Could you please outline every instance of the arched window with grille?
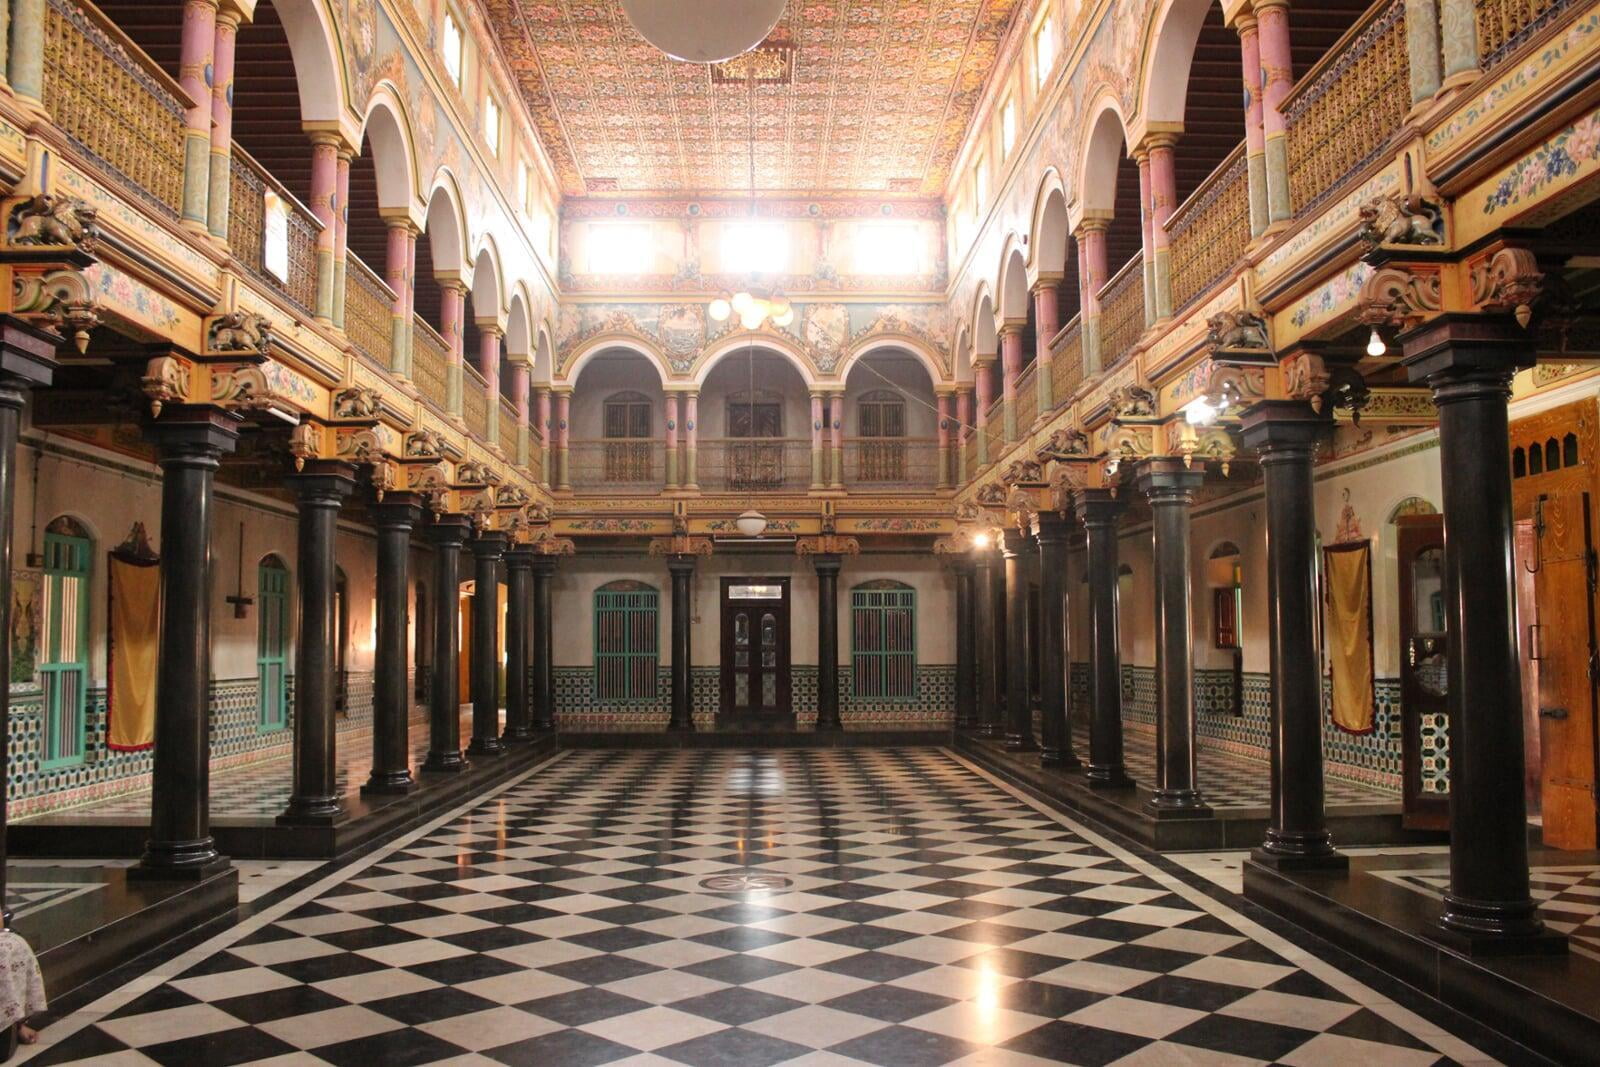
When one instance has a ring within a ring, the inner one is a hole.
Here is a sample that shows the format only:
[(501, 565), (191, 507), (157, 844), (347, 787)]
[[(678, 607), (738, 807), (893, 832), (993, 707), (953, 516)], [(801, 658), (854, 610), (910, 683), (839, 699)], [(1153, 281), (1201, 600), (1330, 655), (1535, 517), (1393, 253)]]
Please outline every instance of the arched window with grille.
[(653, 476), (653, 459), (651, 443), (653, 424), (653, 402), (639, 392), (623, 392), (609, 397), (603, 404), (603, 435), (605, 442), (605, 478), (610, 483), (638, 483), (651, 481)]
[(857, 402), (857, 480), (864, 482), (903, 482), (906, 478), (906, 423), (904, 398), (898, 393), (887, 389), (865, 393)]
[(852, 679), (854, 696), (859, 699), (910, 700), (917, 696), (916, 632), (915, 628), (916, 600), (915, 589), (905, 583), (884, 579), (862, 583), (852, 588)]
[(601, 585), (594, 594), (594, 695), (597, 700), (628, 703), (654, 700), (657, 694), (657, 673), (659, 653), (659, 592), (643, 582), (620, 580)]
[(50, 522), (45, 531), (39, 642), (39, 667), (43, 697), (44, 732), (42, 766), (48, 769), (82, 762), (85, 751), (89, 607), (89, 586), (93, 545), (89, 532), (72, 518), (64, 516)]
[(283, 729), (287, 724), (287, 653), (289, 572), (277, 555), (268, 555), (258, 563), (258, 726), (263, 731)]

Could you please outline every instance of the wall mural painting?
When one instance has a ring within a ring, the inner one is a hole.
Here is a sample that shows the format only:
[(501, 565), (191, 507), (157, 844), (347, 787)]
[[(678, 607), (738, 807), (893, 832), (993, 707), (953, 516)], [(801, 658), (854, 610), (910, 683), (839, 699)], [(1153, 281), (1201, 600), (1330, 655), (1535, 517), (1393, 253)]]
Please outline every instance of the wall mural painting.
[(37, 674), (41, 612), (42, 573), (37, 570), (18, 569), (12, 572), (12, 596), (10, 630), (11, 659), (9, 684), (12, 688), (31, 687), (37, 684)]

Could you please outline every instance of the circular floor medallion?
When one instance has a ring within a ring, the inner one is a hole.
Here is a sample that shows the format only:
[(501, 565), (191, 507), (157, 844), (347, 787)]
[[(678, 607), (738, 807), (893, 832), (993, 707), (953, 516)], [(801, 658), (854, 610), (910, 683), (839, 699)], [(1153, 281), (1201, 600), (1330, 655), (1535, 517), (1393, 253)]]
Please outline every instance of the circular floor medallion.
[(700, 888), (713, 892), (732, 893), (775, 890), (789, 887), (793, 884), (792, 879), (772, 874), (737, 873), (712, 876), (704, 879), (699, 884)]

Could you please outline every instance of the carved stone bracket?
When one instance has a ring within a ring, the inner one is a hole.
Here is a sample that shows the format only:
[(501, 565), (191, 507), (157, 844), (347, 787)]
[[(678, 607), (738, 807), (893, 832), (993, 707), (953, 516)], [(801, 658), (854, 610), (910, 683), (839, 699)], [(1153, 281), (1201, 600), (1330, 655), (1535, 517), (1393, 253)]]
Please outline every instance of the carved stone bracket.
[(385, 458), (371, 465), (370, 480), (377, 501), (381, 502), (386, 494), (396, 489), (400, 481), (395, 465)]
[(528, 547), (538, 554), (554, 556), (573, 556), (577, 547), (572, 539), (554, 535), (547, 528), (533, 531), (528, 542)]
[(1031, 485), (1042, 485), (1045, 481), (1042, 463), (1036, 459), (1022, 458), (1009, 463), (999, 478), (1006, 486)]
[(368, 421), (377, 419), (381, 414), (383, 406), (382, 397), (378, 390), (367, 386), (356, 385), (342, 388), (335, 392), (332, 402), (332, 418), (349, 421)]
[(1127, 383), (1117, 387), (1110, 395), (1109, 404), (1114, 420), (1154, 418), (1156, 414), (1156, 398), (1152, 391), (1133, 383)]
[(411, 431), (405, 434), (403, 445), (403, 458), (407, 460), (424, 461), (433, 461), (446, 457), (445, 441), (442, 435), (435, 431), (423, 428)]
[(462, 486), (491, 486), (498, 485), (502, 479), (490, 464), (474, 460), (468, 460), (457, 465), (455, 483)]
[(1086, 456), (1090, 453), (1091, 445), (1090, 438), (1082, 429), (1075, 427), (1064, 427), (1053, 432), (1047, 441), (1036, 450), (1035, 459), (1041, 464), (1047, 461)]
[(1370, 397), (1370, 390), (1364, 378), (1355, 368), (1343, 364), (1328, 365), (1320, 355), (1312, 352), (1300, 352), (1283, 363), (1285, 394), (1289, 399), (1307, 401), (1314, 412), (1321, 413), (1325, 408), (1349, 411), (1353, 421), (1359, 424), (1361, 411), (1365, 408)]
[(512, 485), (503, 485), (496, 490), (496, 503), (499, 508), (514, 508), (520, 510), (526, 507), (530, 499), (525, 490), (518, 486)]
[(164, 405), (185, 403), (189, 400), (192, 366), (187, 360), (171, 355), (153, 357), (147, 362), (145, 372), (140, 381), (141, 389), (149, 400), (152, 418), (158, 418)]
[(338, 457), (353, 463), (364, 464), (381, 461), (385, 458), (383, 444), (377, 433), (370, 428), (344, 429), (335, 429), (335, 452)]
[(1271, 352), (1268, 325), (1263, 317), (1247, 309), (1228, 309), (1208, 317), (1206, 343), (1212, 359), (1259, 362)]
[(1371, 251), (1384, 246), (1410, 246), (1441, 245), (1444, 239), (1444, 221), (1442, 211), (1437, 203), (1418, 194), (1397, 191), (1378, 195), (1359, 207), (1361, 225), (1358, 235)]
[(837, 555), (857, 555), (861, 552), (859, 542), (855, 537), (832, 534), (824, 534), (819, 536), (801, 538), (797, 541), (796, 552), (798, 556)]
[(320, 458), (323, 445), (323, 430), (321, 426), (308, 421), (297, 425), (291, 433), (288, 448), (296, 470), (302, 470), (307, 460)]
[(1406, 328), (1417, 324), (1441, 308), (1441, 277), (1438, 269), (1410, 268), (1389, 266), (1376, 270), (1364, 284), (1359, 302), (1361, 323), (1374, 327), (1384, 325)]
[(1216, 426), (1202, 428), (1194, 426), (1185, 421), (1179, 421), (1168, 424), (1168, 452), (1182, 456), (1186, 468), (1191, 468), (1196, 457), (1202, 460), (1218, 463), (1223, 476), (1227, 477), (1230, 472), (1231, 464), (1237, 453), (1237, 446), (1232, 436), (1225, 428)]
[(90, 331), (99, 324), (100, 319), (87, 277), (82, 271), (72, 267), (63, 267), (39, 272), (31, 272), (18, 268), (13, 273), (12, 311), (19, 316), (44, 320), (63, 335), (71, 337), (80, 356), (86, 352)]
[(1207, 363), (1200, 378), (1201, 394), (1216, 410), (1237, 412), (1239, 408), (1264, 397), (1266, 390), (1265, 368), (1255, 364), (1243, 365), (1226, 362), (1214, 358)]
[(97, 209), (80, 199), (52, 193), (42, 193), (15, 203), (8, 214), (5, 231), (6, 245), (11, 248), (46, 249), (69, 249), (91, 257), (96, 253), (98, 241)]
[(1066, 462), (1057, 464), (1053, 470), (1049, 488), (1051, 500), (1054, 509), (1065, 514), (1071, 507), (1074, 492), (1090, 487), (1091, 464), (1084, 462)]
[(685, 533), (676, 533), (669, 537), (655, 538), (650, 541), (648, 551), (650, 557), (659, 558), (678, 556), (708, 557), (713, 554), (714, 548), (713, 541), (706, 537), (690, 536)]
[(974, 496), (977, 503), (986, 508), (997, 508), (1004, 507), (1007, 494), (1006, 487), (998, 482), (989, 482), (979, 487)]
[(210, 379), (212, 400), (219, 405), (243, 414), (262, 415), (292, 423), (298, 421), (301, 412), (292, 401), (275, 390), (260, 365), (251, 363), (232, 365), (216, 365), (211, 368)]
[(205, 354), (231, 356), (252, 355), (264, 360), (269, 355), (272, 335), (270, 322), (265, 316), (252, 312), (236, 310), (210, 318), (205, 329)]
[(1146, 426), (1113, 426), (1107, 436), (1105, 446), (1106, 455), (1105, 472), (1108, 478), (1114, 477), (1124, 462), (1136, 461), (1152, 455), (1154, 450), (1154, 440), (1151, 428)]

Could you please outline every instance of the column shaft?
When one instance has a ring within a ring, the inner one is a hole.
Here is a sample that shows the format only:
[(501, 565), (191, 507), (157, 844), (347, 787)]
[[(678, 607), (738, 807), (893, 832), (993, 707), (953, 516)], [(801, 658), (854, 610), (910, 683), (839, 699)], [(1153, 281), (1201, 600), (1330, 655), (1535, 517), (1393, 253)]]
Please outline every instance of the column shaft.
[(327, 824), (338, 818), (344, 810), (336, 779), (336, 653), (339, 637), (336, 615), (336, 550), (337, 518), (344, 499), (354, 487), (354, 470), (344, 463), (312, 461), (303, 473), (289, 476), (298, 502), (297, 596), (299, 625), (295, 645), (294, 722), (294, 786), (281, 822)]
[(210, 95), (212, 118), (210, 141), (207, 205), (208, 230), (214, 236), (227, 241), (230, 214), (232, 143), (232, 100), (238, 27), (240, 18), (238, 10), (230, 4), (219, 9), (216, 17), (212, 83)]
[(374, 660), (373, 763), (364, 793), (406, 793), (414, 786), (409, 761), (408, 620), (410, 534), (421, 513), (416, 501), (404, 495), (392, 495), (372, 508), (377, 535), (376, 590), (376, 640)]
[(1259, 30), (1259, 52), (1263, 89), (1263, 123), (1269, 223), (1289, 220), (1293, 212), (1289, 190), (1286, 128), (1280, 105), (1293, 85), (1292, 59), (1290, 46), (1287, 0), (1258, 0), (1255, 7)]
[(956, 659), (955, 725), (959, 729), (970, 729), (977, 725), (976, 612), (974, 589), (975, 561), (971, 554), (955, 558), (953, 565), (956, 582)]
[(665, 407), (664, 478), (666, 487), (675, 488), (678, 484), (679, 474), (678, 465), (679, 401), (677, 394), (671, 393), (665, 397)]
[(316, 238), (317, 282), (315, 316), (319, 321), (329, 324), (333, 322), (334, 304), (336, 227), (335, 210), (339, 173), (339, 145), (337, 134), (318, 132), (312, 135), (312, 160), (308, 206), (321, 226)]
[(948, 393), (940, 393), (937, 397), (937, 459), (936, 488), (948, 488), (951, 483), (951, 416), (953, 397)]
[(157, 665), (158, 703), (152, 773), (152, 813), (149, 836), (137, 872), (140, 877), (203, 877), (227, 867), (228, 861), (217, 853), (209, 827), (209, 742), (211, 549), (213, 481), (221, 456), (232, 451), (237, 441), (237, 419), (217, 411), (197, 409), (192, 413), (167, 410), (147, 431), (159, 448), (162, 485), (160, 586), (162, 602)]
[(994, 725), (1000, 718), (999, 708), (1001, 695), (1000, 676), (1003, 668), (996, 654), (998, 646), (996, 635), (998, 621), (996, 617), (993, 572), (996, 562), (996, 555), (992, 548), (985, 547), (974, 551), (974, 577), (973, 612), (976, 628), (975, 655), (976, 676), (975, 685), (977, 701), (974, 729), (986, 735), (994, 734)]
[(1028, 668), (1030, 639), (1027, 608), (1028, 590), (1022, 555), (1027, 537), (1020, 530), (1007, 529), (1002, 540), (1001, 554), (1004, 561), (1004, 586), (1007, 656), (1004, 660), (1006, 668), (1006, 703), (1005, 746), (1010, 751), (1031, 751), (1037, 748), (1033, 727)]
[(818, 700), (816, 729), (821, 730), (842, 730), (839, 687), (837, 582), (842, 558), (834, 553), (814, 556), (813, 563), (818, 580)]
[(1086, 777), (1093, 788), (1127, 788), (1133, 785), (1124, 767), (1121, 709), (1121, 669), (1119, 645), (1119, 574), (1117, 517), (1123, 505), (1110, 489), (1088, 489), (1075, 492), (1074, 505), (1086, 532), (1086, 561), (1090, 615), (1089, 648), (1090, 755)]
[(390, 218), (388, 222), (385, 273), (385, 280), (393, 294), (390, 312), (390, 369), (398, 375), (409, 377), (411, 371), (410, 358), (410, 306), (412, 278), (410, 263), (414, 247), (415, 235), (409, 220)]
[(1004, 437), (1007, 443), (1017, 440), (1019, 429), (1017, 418), (1018, 396), (1018, 384), (1022, 369), (1022, 328), (1021, 324), (1007, 323), (1000, 331), (1000, 349), (1003, 378), (1002, 384), (1004, 405), (1003, 414)]
[(466, 769), (460, 741), (460, 666), (459, 661), (460, 553), (468, 531), (465, 519), (460, 516), (442, 515), (436, 517), (430, 530), (434, 549), (434, 604), (432, 692), (430, 702), (430, 749), (423, 767), (425, 771), (454, 773)]
[(1040, 691), (1043, 741), (1041, 761), (1047, 765), (1075, 768), (1079, 763), (1073, 751), (1066, 683), (1066, 666), (1069, 661), (1066, 606), (1067, 590), (1067, 551), (1068, 521), (1059, 512), (1040, 513), (1036, 524), (1040, 570), (1039, 651)]
[(504, 746), (500, 739), (499, 699), (500, 646), (499, 641), (499, 568), (505, 545), (504, 535), (495, 531), (481, 531), (470, 543), (475, 565), (470, 654), (470, 688), (472, 707), (472, 736), (468, 748), (468, 755), (489, 757), (503, 754)]
[(1154, 322), (1170, 319), (1173, 313), (1171, 280), (1170, 241), (1167, 230), (1167, 224), (1177, 205), (1174, 151), (1175, 136), (1163, 134), (1149, 138), (1151, 241), (1154, 257), (1151, 267), (1151, 295), (1154, 300), (1154, 307), (1147, 310), (1147, 320)]
[(684, 446), (683, 455), (680, 461), (680, 472), (683, 489), (697, 489), (697, 451), (698, 393), (690, 392), (685, 395), (684, 422)]
[(1053, 359), (1052, 342), (1060, 329), (1059, 302), (1055, 278), (1046, 278), (1037, 283), (1032, 292), (1035, 313), (1036, 331), (1035, 350), (1035, 387), (1037, 391), (1038, 418), (1042, 419), (1052, 411), (1055, 405), (1053, 376), (1052, 371)]
[(571, 391), (563, 391), (555, 395), (556, 413), (556, 455), (557, 489), (566, 491), (571, 489), (569, 467), (569, 428)]
[(844, 467), (844, 398), (842, 393), (832, 393), (828, 399), (831, 440), (830, 489), (843, 489)]
[(505, 554), (507, 577), (508, 607), (506, 626), (506, 721), (503, 738), (507, 742), (520, 742), (534, 737), (530, 679), (530, 661), (533, 637), (532, 622), (532, 578), (533, 552), (524, 546), (513, 546)]
[(671, 711), (668, 730), (693, 732), (691, 617), (691, 589), (695, 568), (695, 557), (687, 555), (674, 555), (668, 561), (672, 589), (671, 644), (672, 655), (671, 674)]
[(1155, 617), (1157, 713), (1157, 784), (1150, 803), (1158, 815), (1209, 815), (1198, 788), (1195, 743), (1196, 718), (1193, 691), (1190, 516), (1194, 492), (1203, 481), (1203, 471), (1186, 468), (1180, 458), (1166, 457), (1146, 461), (1139, 480), (1153, 513), (1153, 551), (1156, 594)]
[(464, 368), (463, 364), (465, 289), (461, 282), (455, 279), (440, 279), (440, 333), (447, 346), (446, 360), (447, 389), (446, 403), (448, 414), (459, 418), (463, 415)]
[(185, 0), (179, 63), (179, 81), (194, 103), (184, 111), (184, 161), (182, 218), (187, 227), (204, 230), (208, 224), (207, 196), (210, 184), (211, 127), (213, 114), (212, 93), (217, 7), (216, 0)]
[(334, 326), (342, 330), (345, 324), (348, 231), (348, 206), (352, 153), (348, 146), (341, 146), (337, 152), (334, 201), (334, 246), (331, 321)]
[(1157, 303), (1155, 293), (1155, 271), (1156, 253), (1153, 235), (1152, 180), (1150, 160), (1148, 149), (1142, 145), (1132, 153), (1138, 169), (1142, 259), (1144, 323), (1147, 328), (1154, 323)]
[(1267, 204), (1263, 90), (1259, 43), (1259, 28), (1254, 15), (1240, 15), (1235, 25), (1240, 38), (1245, 108), (1247, 177), (1251, 236), (1258, 237), (1267, 227), (1269, 220)]
[(993, 398), (994, 370), (994, 356), (980, 358), (975, 357), (974, 364), (976, 413), (974, 422), (976, 439), (976, 463), (981, 468), (987, 466), (991, 458), (988, 454), (988, 438), (987, 429)]
[(531, 697), (534, 729), (542, 732), (555, 730), (552, 657), (553, 646), (551, 587), (556, 567), (556, 557), (540, 554), (533, 561), (533, 628)]

